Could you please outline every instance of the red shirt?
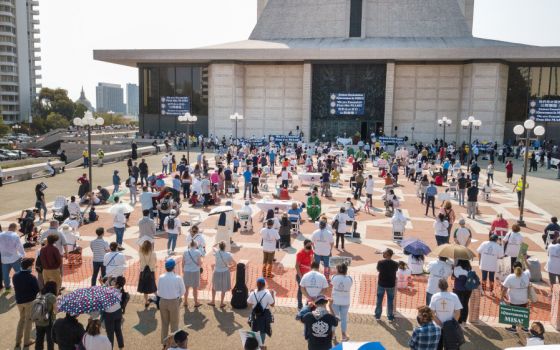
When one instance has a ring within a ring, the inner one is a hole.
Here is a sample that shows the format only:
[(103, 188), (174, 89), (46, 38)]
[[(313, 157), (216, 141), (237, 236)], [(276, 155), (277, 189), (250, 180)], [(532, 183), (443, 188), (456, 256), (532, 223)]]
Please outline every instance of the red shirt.
[(60, 268), (62, 262), (62, 258), (58, 249), (53, 245), (46, 244), (40, 251), (39, 259), (40, 258), (43, 269), (48, 270), (52, 270)]
[(511, 163), (507, 163), (505, 169), (506, 167), (506, 171), (511, 172), (513, 171), (513, 164)]
[(300, 268), (301, 275), (303, 276), (303, 275), (311, 270), (311, 264), (313, 260), (314, 254), (313, 250), (306, 251), (304, 248), (297, 253), (296, 258), (296, 264), (299, 264)]

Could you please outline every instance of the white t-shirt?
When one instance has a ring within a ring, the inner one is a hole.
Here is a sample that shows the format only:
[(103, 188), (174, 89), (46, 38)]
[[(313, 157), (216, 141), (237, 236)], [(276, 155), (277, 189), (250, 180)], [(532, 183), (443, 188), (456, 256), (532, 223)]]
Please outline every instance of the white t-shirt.
[(283, 170), (281, 173), (281, 180), (284, 181), (285, 181), (289, 180), (289, 174), (287, 170)]
[(446, 237), (449, 235), (447, 230), (449, 226), (449, 222), (447, 220), (441, 221), (438, 219), (437, 218), (433, 225), (435, 231), (435, 235), (437, 236), (441, 236)]
[(528, 303), (528, 287), (530, 283), (530, 272), (525, 270), (519, 278), (514, 275), (516, 274), (511, 274), (503, 281), (503, 286), (508, 289), (507, 293), (511, 304), (520, 305)]
[(126, 218), (124, 214), (125, 213), (120, 212), (115, 215), (114, 214), (113, 222), (113, 226), (116, 228), (125, 228), (126, 226)]
[(486, 271), (492, 272), (496, 272), (498, 268), (498, 259), (503, 258), (504, 254), (502, 245), (501, 247), (497, 242), (487, 241), (480, 245), (477, 251), (480, 255), (480, 269)]
[(255, 290), (250, 293), (248, 299), (247, 298), (247, 303), (253, 305), (253, 307), (258, 303), (256, 302), (260, 301), (260, 303), (263, 308), (264, 309), (268, 309), (270, 305), (275, 303), (275, 301), (270, 291), (266, 289), (264, 289), (260, 291)]
[(303, 275), (303, 276), (300, 282), (300, 286), (305, 289), (309, 296), (313, 298), (317, 297), (321, 292), (324, 289), (328, 288), (328, 283), (324, 275), (318, 272), (313, 270)]
[(553, 274), (560, 275), (560, 244), (553, 244), (548, 246), (548, 253), (547, 270), (548, 272)]
[(545, 345), (544, 340), (538, 337), (531, 337), (527, 338), (527, 347), (532, 346), (536, 346)]
[(366, 194), (368, 194), (372, 195), (374, 191), (374, 180), (369, 178), (367, 178), (365, 186)]
[(273, 228), (270, 229), (265, 227), (261, 229), (261, 235), (263, 242), (263, 243), (262, 247), (264, 252), (275, 252), (276, 248), (276, 242), (281, 239), (280, 238), (279, 234), (277, 229)]
[(174, 218), (174, 227), (171, 229), (168, 228), (168, 223), (170, 220), (170, 216), (167, 216), (164, 221), (164, 227), (166, 230), (166, 232), (173, 234), (178, 234), (181, 226), (181, 222), (179, 218)]
[(460, 245), (465, 246), (467, 246), (466, 245), (468, 241), (471, 236), (471, 233), (469, 229), (465, 227), (460, 227), (456, 230), (455, 234), (456, 238)]
[(426, 291), (431, 294), (435, 294), (440, 291), (438, 285), (440, 279), (446, 279), (450, 277), (452, 273), (452, 267), (449, 263), (439, 260), (429, 262), (428, 266), (427, 271), (429, 275), (428, 283)]
[(517, 257), (519, 253), (521, 245), (523, 241), (523, 237), (520, 233), (511, 231), (504, 237), (503, 242), (504, 240), (504, 246), (506, 241), (507, 242), (507, 246), (505, 251), (505, 255), (512, 257)]
[(117, 252), (107, 252), (104, 257), (103, 264), (106, 268), (106, 276), (110, 277), (114, 277), (123, 276), (126, 268), (126, 260), (125, 256), (121, 253)]
[(411, 254), (408, 257), (408, 263), (407, 263), (410, 269), (412, 274), (415, 275), (423, 274), (424, 261), (419, 259), (414, 258)]
[(203, 256), (200, 250), (195, 248), (190, 248), (184, 252), (183, 257), (184, 272), (196, 272), (200, 270), (200, 263), (199, 258)]
[(351, 220), (350, 219), (346, 213), (340, 213), (339, 211), (338, 215), (337, 213), (333, 219), (333, 223), (336, 220), (338, 220), (338, 227), (336, 231), (339, 233), (343, 233), (345, 234), (347, 230), (347, 227), (346, 222)]
[(351, 288), (353, 284), (353, 280), (350, 276), (346, 275), (334, 275), (331, 280), (331, 284), (333, 288), (332, 291), (333, 304), (338, 305), (350, 305), (351, 296), (350, 296)]
[(397, 271), (396, 275), (397, 279), (397, 288), (406, 288), (408, 285), (408, 280), (412, 273), (412, 271), (408, 268), (404, 270), (403, 270), (399, 268)]
[(453, 293), (449, 292), (440, 292), (433, 295), (429, 306), (435, 313), (439, 320), (443, 323), (447, 321), (452, 320), (454, 312), (463, 308), (463, 307), (457, 295)]
[(331, 245), (334, 241), (333, 236), (331, 232), (325, 229), (324, 230), (318, 229), (312, 235), (311, 239), (313, 243), (314, 247), (314, 251), (316, 255), (323, 256), (331, 256)]

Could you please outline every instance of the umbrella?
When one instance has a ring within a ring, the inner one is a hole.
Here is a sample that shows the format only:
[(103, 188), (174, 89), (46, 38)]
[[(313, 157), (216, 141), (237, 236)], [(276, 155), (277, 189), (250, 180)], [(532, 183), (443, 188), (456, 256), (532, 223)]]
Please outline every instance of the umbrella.
[(474, 259), (475, 253), (466, 247), (461, 245), (453, 244), (443, 244), (434, 249), (433, 254), (441, 257), (445, 257), (453, 259), (469, 260)]
[(210, 216), (213, 215), (217, 215), (219, 214), (228, 212), (233, 211), (233, 207), (229, 206), (219, 206), (214, 208), (213, 208), (208, 215)]
[(417, 239), (413, 239), (402, 243), (402, 248), (403, 246), (404, 251), (412, 255), (428, 255), (431, 251), (431, 249), (422, 241)]
[(109, 208), (109, 213), (113, 215), (115, 215), (120, 211), (122, 210), (122, 213), (125, 214), (131, 213), (134, 211), (134, 207), (126, 203), (118, 202), (120, 203), (115, 204)]
[(385, 350), (385, 347), (379, 342), (342, 342), (335, 346), (336, 347), (331, 348), (331, 350)]
[(109, 307), (121, 302), (121, 292), (114, 288), (99, 286), (93, 286), (93, 287), (78, 289), (64, 296), (58, 301), (57, 306), (59, 311), (63, 311), (75, 315), (94, 312), (97, 311), (103, 311)]

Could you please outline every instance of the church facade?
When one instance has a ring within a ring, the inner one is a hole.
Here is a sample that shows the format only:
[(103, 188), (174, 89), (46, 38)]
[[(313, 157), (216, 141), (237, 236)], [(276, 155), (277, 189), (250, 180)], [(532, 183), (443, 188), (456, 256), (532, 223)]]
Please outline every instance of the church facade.
[[(475, 139), (500, 142), (513, 139), (512, 127), (528, 117), (529, 102), (533, 99), (560, 99), (560, 47), (539, 47), (477, 38), (472, 35), (474, 0), (258, 0), (258, 21), (248, 40), (201, 48), (178, 50), (95, 50), (94, 59), (138, 68), (140, 80), (140, 127), (143, 132), (187, 129), (177, 121), (177, 114), (187, 111), (199, 117), (194, 132), (228, 137), (234, 134), (235, 125), (229, 116), (237, 112), (245, 117), (237, 125), (238, 137), (302, 133), (307, 140), (331, 139), (359, 134), (364, 138), (373, 133), (404, 137), (417, 141), (429, 142), (444, 135), (437, 121), (444, 116), (453, 121), (446, 131), (446, 140), (460, 142), (468, 139), (468, 133), (461, 128), (460, 121), (472, 115), (483, 123), (473, 135)], [(547, 134), (559, 133), (560, 129), (551, 123), (547, 127)]]

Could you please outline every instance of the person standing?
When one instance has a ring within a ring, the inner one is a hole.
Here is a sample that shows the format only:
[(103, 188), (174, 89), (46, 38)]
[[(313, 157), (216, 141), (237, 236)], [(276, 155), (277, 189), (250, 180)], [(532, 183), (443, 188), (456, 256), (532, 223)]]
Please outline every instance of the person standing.
[(325, 220), (319, 220), (319, 228), (312, 234), (311, 238), (314, 248), (314, 261), (319, 263), (322, 262), (324, 269), (324, 274), (326, 279), (329, 280), (330, 267), (329, 263), (332, 249), (334, 245), (334, 241), (333, 237), (332, 232), (327, 229), (327, 224)]
[(127, 181), (126, 185), (129, 190), (130, 200), (130, 205), (134, 206), (137, 201), (137, 188), (136, 186), (137, 178), (133, 173), (127, 180)]
[[(523, 183), (524, 179), (523, 174), (517, 181), (515, 187), (514, 187), (512, 192), (516, 192), (518, 200), (518, 205), (519, 209), (521, 207), (521, 203), (523, 190)], [(527, 181), (525, 184), (525, 189), (527, 189), (529, 188), (529, 184)]]
[(452, 348), (448, 346), (446, 338), (451, 338), (446, 335), (446, 328), (444, 324), (449, 321), (455, 320), (456, 321), (460, 318), (460, 314), (463, 307), (457, 295), (451, 292), (448, 292), (448, 283), (446, 279), (440, 279), (438, 283), (439, 292), (433, 295), (429, 306), (434, 312), (435, 316), (434, 320), (436, 324), (442, 328), (442, 332), (438, 349), (444, 349), (444, 345), (446, 349), (459, 349), (460, 344), (458, 339)]
[(3, 283), (6, 291), (11, 291), (10, 270), (13, 269), (15, 273), (21, 272), (21, 265), (22, 259), (25, 255), (25, 251), (17, 233), (16, 234), (17, 224), (13, 223), (9, 225), (8, 230), (0, 234), (0, 257), (2, 265), (2, 271)]
[(468, 260), (458, 260), (456, 265), (453, 271), (454, 281), (453, 293), (457, 295), (461, 303), (462, 307), (458, 321), (460, 325), (461, 324), (466, 323), (468, 319), (469, 307), (469, 302), (472, 292), (473, 291), (466, 288), (466, 284), (469, 272), (471, 272), (472, 268)]
[(225, 251), (226, 245), (224, 241), (217, 243), (218, 249), (216, 249), (214, 245), (215, 265), (213, 276), (212, 293), (212, 299), (209, 305), (215, 307), (215, 300), (216, 292), (221, 292), (220, 301), (220, 307), (222, 310), (226, 306), (224, 303), (225, 293), (231, 289), (231, 279), (230, 268), (236, 265), (236, 263), (231, 253)]
[[(529, 303), (528, 294), (528, 289), (530, 285), (530, 271), (523, 271), (521, 262), (516, 262), (514, 265), (514, 273), (507, 276), (502, 285), (503, 286), (502, 290), (501, 299), (502, 302), (507, 301), (512, 306), (527, 308)], [(506, 328), (506, 331), (514, 333), (518, 332), (515, 324), (510, 327)], [(523, 330), (527, 332), (527, 329)]]
[(16, 336), (15, 340), (16, 348), (20, 348), (23, 344), (23, 348), (28, 348), (35, 342), (31, 340), (31, 331), (33, 322), (31, 318), (32, 314), (32, 309), (33, 303), (37, 295), (40, 291), (37, 278), (32, 275), (32, 269), (34, 262), (34, 258), (24, 258), (21, 262), (21, 270), (13, 275), (13, 280), (15, 295), (15, 299), (19, 313), (19, 320), (17, 324)]
[(110, 251), (108, 242), (103, 239), (104, 233), (104, 227), (98, 227), (95, 232), (97, 237), (90, 242), (90, 249), (92, 250), (93, 256), (92, 260), (93, 266), (93, 274), (91, 280), (91, 286), (95, 286), (98, 276), (100, 270), (102, 279), (106, 274), (105, 267), (103, 263), (105, 254)]
[(109, 244), (110, 252), (106, 253), (104, 256), (103, 264), (106, 270), (106, 275), (104, 276), (110, 279), (114, 279), (118, 277), (123, 275), (126, 268), (126, 259), (124, 255), (118, 251), (118, 245), (115, 241)]
[(52, 330), (52, 334), (53, 340), (58, 346), (59, 350), (73, 350), (77, 349), (77, 345), (81, 344), (85, 331), (83, 326), (77, 319), (78, 315), (73, 315), (69, 313), (66, 313), (65, 317), (56, 320), (53, 325)]
[(445, 219), (445, 215), (443, 213), (439, 213), (438, 216), (434, 222), (433, 226), (434, 228), (436, 241), (438, 246), (449, 243), (449, 235), (448, 230), (449, 226), (449, 222)]
[[(36, 201), (35, 206), (39, 213), (39, 220), (43, 222), (47, 220), (47, 210), (44, 189), (40, 182), (39, 184), (36, 185), (35, 189)], [(41, 215), (41, 209), (43, 213), (42, 218)]]
[[(154, 220), (150, 216), (150, 210), (145, 210), (141, 213), (143, 213), (143, 218), (139, 220), (138, 224), (139, 234), (138, 241), (141, 242), (145, 240), (148, 240), (152, 242), (155, 240), (156, 232), (156, 225)], [(150, 194), (149, 192), (145, 192), (142, 194), (146, 193)]]
[(448, 200), (444, 202), (443, 206), (440, 210), (440, 213), (444, 214), (445, 218), (445, 220), (447, 220), (449, 224), (448, 229), (448, 236), (452, 235), (451, 234), (452, 227), (456, 219), (456, 214), (452, 206), (452, 202)]
[(431, 203), (432, 212), (434, 217), (435, 217), (435, 198), (437, 194), (437, 189), (435, 185), (434, 181), (431, 181), (429, 186), (426, 189), (426, 208), (425, 213), (426, 217)]
[(277, 243), (280, 239), (280, 237), (277, 229), (273, 227), (274, 225), (274, 220), (270, 219), (267, 222), (267, 226), (260, 231), (262, 241), (263, 257), (263, 277), (268, 278), (273, 278), (272, 270), (275, 252)]
[(555, 283), (560, 283), (560, 237), (555, 237), (552, 241), (547, 250), (548, 260), (546, 265), (549, 277), (550, 285), (551, 283), (551, 289), (553, 289)]
[(112, 178), (112, 182), (114, 187), (113, 191), (113, 195), (117, 193), (118, 193), (121, 181), (121, 179), (119, 175), (119, 171), (115, 169)]
[(348, 267), (346, 264), (342, 263), (336, 266), (336, 273), (333, 277), (331, 282), (332, 288), (332, 303), (331, 305), (334, 315), (340, 319), (342, 336), (342, 342), (348, 341), (349, 339), (347, 332), (347, 323), (351, 297), (351, 291), (353, 283), (353, 278), (347, 275)]
[(429, 273), (428, 282), (426, 290), (426, 305), (430, 305), (431, 300), (434, 294), (438, 293), (438, 283), (440, 279), (446, 279), (450, 277), (452, 273), (452, 267), (447, 258), (445, 257), (439, 257), (439, 259), (428, 264), (427, 271)]
[(513, 224), (510, 232), (503, 238), (504, 255), (510, 257), (511, 261), (511, 271), (513, 274), (513, 267), (516, 261), (520, 251), (521, 246), (523, 242), (523, 237), (520, 232), (521, 228), (518, 224)]
[(118, 207), (116, 212), (113, 217), (113, 227), (115, 234), (118, 247), (119, 250), (124, 250), (124, 247), (122, 247), (123, 241), (126, 225), (126, 217), (124, 212), (124, 208), (122, 206)]
[(166, 217), (164, 221), (164, 226), (168, 235), (167, 250), (168, 256), (175, 254), (175, 249), (178, 235), (182, 234), (181, 233), (181, 221), (178, 217), (176, 210), (172, 209), (170, 212), (169, 216)]
[(453, 236), (455, 244), (458, 244), (467, 247), (470, 245), (472, 237), (472, 233), (470, 229), (466, 227), (466, 223), (464, 219), (460, 219), (459, 222), (459, 226), (454, 232)]
[(89, 165), (89, 153), (87, 149), (84, 149), (83, 153), (82, 151), (83, 163), (83, 167), (84, 169), (88, 167)]
[(40, 251), (39, 258), (41, 263), (42, 271), (43, 283), (46, 283), (52, 281), (56, 283), (57, 287), (57, 295), (62, 285), (61, 267), (62, 265), (62, 257), (58, 249), (54, 246), (55, 242), (59, 239), (57, 235), (52, 234), (47, 237), (47, 243)]
[(203, 255), (201, 250), (198, 247), (197, 241), (195, 239), (191, 239), (189, 243), (189, 248), (183, 253), (183, 278), (186, 290), (184, 296), (184, 306), (188, 308), (188, 302), (189, 288), (193, 288), (193, 293), (194, 307), (197, 308), (202, 305), (198, 302), (198, 289), (200, 286), (200, 281), (202, 269), (202, 259)]
[(465, 196), (467, 188), (468, 181), (465, 177), (465, 173), (461, 173), (459, 178), (458, 181), (458, 201), (460, 206), (464, 206), (465, 204)]
[(303, 316), (304, 330), (304, 334), (308, 344), (308, 350), (328, 350), (332, 348), (333, 329), (338, 325), (338, 319), (327, 310), (327, 305), (328, 301), (326, 297), (322, 295), (316, 297), (314, 302), (316, 307), (314, 311), (310, 312)]
[(303, 275), (300, 282), (300, 286), (302, 294), (306, 299), (306, 305), (301, 309), (296, 317), (297, 320), (301, 320), (301, 318), (311, 310), (308, 304), (313, 302), (317, 296), (322, 295), (326, 292), (329, 286), (326, 278), (318, 271), (320, 266), (318, 262), (313, 261), (310, 266), (311, 270)]
[(149, 294), (156, 293), (157, 289), (155, 279), (155, 272), (157, 265), (157, 258), (154, 249), (153, 240), (145, 239), (141, 245), (139, 251), (139, 265), (140, 275), (137, 288), (137, 292), (143, 294), (144, 298), (144, 304), (145, 308), (148, 308), (149, 304), (148, 298)]
[(394, 305), (393, 301), (395, 296), (396, 278), (396, 273), (398, 269), (398, 263), (392, 259), (394, 252), (388, 248), (383, 253), (383, 259), (377, 263), (378, 278), (377, 291), (377, 296), (375, 312), (375, 316), (376, 320), (380, 320), (382, 312), (382, 306), (385, 293), (387, 294), (387, 315), (390, 322), (394, 321), (394, 311), (393, 309)]
[(418, 321), (419, 326), (413, 330), (411, 338), (408, 343), (409, 348), (412, 350), (437, 350), (441, 336), (441, 329), (434, 322), (434, 312), (427, 306), (422, 306), (418, 308), (417, 323)]
[(339, 239), (341, 242), (341, 247), (344, 252), (345, 236), (347, 229), (346, 221), (351, 221), (346, 213), (345, 207), (341, 207), (339, 211), (333, 219), (333, 225), (332, 225), (335, 230), (336, 234), (336, 249), (339, 250)]
[(103, 160), (105, 155), (103, 150), (104, 149), (100, 148), (97, 150), (98, 166), (101, 167), (103, 166)]
[(470, 218), (475, 219), (475, 216), (477, 212), (477, 203), (479, 191), (478, 187), (470, 184), (468, 184), (467, 187), (467, 217)]
[(492, 161), (490, 161), (487, 167), (487, 176), (490, 181), (491, 179), (491, 183), (494, 184), (494, 162)]
[(275, 291), (266, 289), (266, 280), (262, 277), (257, 279), (256, 284), (257, 288), (249, 294), (247, 302), (251, 307), (250, 325), (253, 332), (260, 332), (261, 340), (264, 345), (266, 336), (267, 335), (272, 336), (272, 331), (271, 326), (273, 318), (270, 308), (275, 306)]
[(251, 182), (252, 174), (248, 166), (244, 172), (243, 171), (244, 185), (244, 193), (243, 197), (245, 201), (246, 198), (247, 196), (247, 192), (249, 195), (249, 199), (252, 199)]
[(122, 291), (126, 282), (125, 277), (120, 276), (115, 279), (113, 287), (110, 287), (118, 290), (121, 294), (121, 300), (114, 304), (106, 308), (103, 313), (104, 319), (104, 323), (108, 339), (114, 347), (114, 341), (116, 336), (118, 347), (121, 350), (124, 348), (124, 341), (122, 329), (123, 319), (123, 308)]
[(506, 179), (507, 177), (506, 183), (512, 183), (513, 173), (513, 164), (511, 160), (508, 160), (505, 166), (506, 172)]
[(159, 303), (159, 307), (162, 325), (161, 332), (161, 340), (163, 345), (170, 331), (173, 333), (178, 330), (179, 318), (179, 313), (181, 302), (181, 298), (185, 291), (185, 286), (182, 278), (174, 273), (174, 269), (176, 264), (174, 259), (168, 259), (165, 263), (165, 267), (166, 273), (160, 276), (158, 282), (157, 294), (160, 298)]
[[(149, 169), (148, 165), (145, 160), (146, 159), (142, 159), (139, 165), (138, 165), (140, 181), (140, 185), (143, 186), (148, 186), (148, 183), (147, 179), (149, 171)], [(144, 182), (145, 180), (145, 184)]]
[(486, 281), (489, 280), (489, 290), (493, 293), (494, 287), (495, 272), (498, 270), (498, 259), (503, 258), (504, 254), (503, 247), (497, 243), (498, 239), (498, 235), (492, 235), (488, 241), (484, 242), (478, 247), (477, 251), (479, 255), (480, 264), (479, 264), (482, 275), (481, 277), (482, 289), (483, 291), (487, 290), (486, 286)]
[(296, 280), (298, 284), (297, 299), (298, 307), (297, 305), (299, 311), (303, 308), (302, 295), (302, 290), (301, 281), (303, 276), (311, 270), (311, 265), (314, 259), (313, 245), (311, 240), (307, 239), (303, 242), (303, 248), (296, 255), (296, 262), (295, 266), (296, 270)]
[(43, 350), (45, 338), (47, 342), (47, 350), (54, 350), (54, 343), (52, 339), (52, 327), (53, 323), (56, 318), (56, 311), (57, 291), (58, 287), (55, 282), (51, 281), (46, 283), (37, 298), (40, 300), (44, 300), (44, 304), (46, 308), (45, 313), (45, 318), (35, 320), (36, 334), (35, 350)]

